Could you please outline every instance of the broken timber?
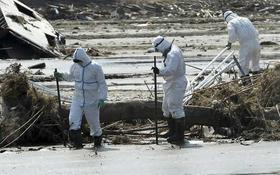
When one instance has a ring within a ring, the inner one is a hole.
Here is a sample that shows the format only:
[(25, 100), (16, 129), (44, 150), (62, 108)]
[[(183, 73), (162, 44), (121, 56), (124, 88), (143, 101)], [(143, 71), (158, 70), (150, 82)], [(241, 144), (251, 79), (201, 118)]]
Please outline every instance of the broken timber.
[(28, 69), (43, 69), (47, 66), (46, 65), (45, 63), (39, 63), (28, 67)]
[[(162, 115), (161, 108), (161, 104), (159, 101), (158, 106), (159, 106), (157, 110), (160, 115), (156, 116), (154, 114), (154, 101), (129, 101), (131, 102), (126, 102), (112, 103), (106, 104), (104, 108), (100, 111), (100, 118), (101, 122), (113, 122), (122, 120), (145, 119), (164, 119)], [(195, 125), (202, 125), (218, 127), (239, 127), (239, 122), (238, 120), (213, 109), (214, 108), (195, 106), (185, 106), (186, 120), (186, 125), (189, 127)]]
[(59, 39), (61, 35), (55, 30), (47, 20), (41, 17), (37, 12), (20, 2), (16, 0), (0, 0), (0, 58), (32, 59), (41, 58), (57, 57), (60, 54), (57, 48), (58, 48)]

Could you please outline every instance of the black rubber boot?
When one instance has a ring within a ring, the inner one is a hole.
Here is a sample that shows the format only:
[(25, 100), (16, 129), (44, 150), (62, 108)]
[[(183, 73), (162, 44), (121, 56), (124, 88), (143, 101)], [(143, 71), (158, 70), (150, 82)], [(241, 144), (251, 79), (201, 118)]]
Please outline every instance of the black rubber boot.
[(162, 135), (163, 138), (167, 138), (171, 136), (175, 133), (175, 120), (173, 118), (169, 117), (168, 119), (167, 117), (168, 131), (168, 132)]
[(81, 130), (79, 129), (77, 130), (69, 130), (69, 148), (78, 149), (79, 149), (83, 148), (82, 141)]
[(98, 136), (95, 136), (93, 137), (94, 141), (94, 147), (100, 147), (102, 142), (102, 135)]
[(254, 71), (253, 70), (252, 75), (257, 75), (261, 73), (260, 71)]
[(184, 139), (185, 123), (185, 116), (184, 118), (176, 119), (175, 120), (175, 133), (167, 139), (168, 142), (172, 144), (180, 145), (184, 144)]
[(251, 85), (252, 84), (251, 79), (249, 75), (244, 75), (246, 76), (241, 76), (242, 84), (244, 86)]
[(264, 72), (264, 69), (261, 68), (260, 70), (256, 71), (252, 71), (252, 75), (256, 75), (260, 74)]

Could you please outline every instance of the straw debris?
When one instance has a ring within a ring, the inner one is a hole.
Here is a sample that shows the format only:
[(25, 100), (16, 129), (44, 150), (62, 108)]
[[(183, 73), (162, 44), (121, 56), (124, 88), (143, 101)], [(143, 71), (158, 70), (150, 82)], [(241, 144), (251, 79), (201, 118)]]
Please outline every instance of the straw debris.
[(280, 117), (278, 113), (275, 114), (275, 116), (271, 117), (272, 113), (267, 110), (269, 108), (275, 108), (280, 102), (280, 65), (276, 65), (275, 68), (266, 70), (260, 74), (251, 76), (252, 84), (247, 86), (243, 86), (236, 80), (218, 85), (213, 87), (201, 90), (195, 92), (190, 102), (191, 105), (195, 105), (213, 107), (222, 112), (226, 114), (239, 120), (241, 124), (242, 128), (242, 136), (247, 139), (252, 139), (261, 138), (269, 140), (279, 140), (280, 138), (279, 125), (280, 127)]
[(66, 119), (67, 113), (65, 109), (58, 111), (58, 104), (55, 98), (44, 95), (28, 84), (28, 79), (25, 73), (20, 72), (20, 64), (14, 63), (7, 68), (2, 80), (1, 93), (3, 101), (2, 105), (3, 111), (3, 119), (0, 123), (0, 142), (1, 140), (0, 148), (12, 144), (26, 145), (46, 143), (61, 143), (62, 133), (64, 130), (64, 124), (66, 124)]

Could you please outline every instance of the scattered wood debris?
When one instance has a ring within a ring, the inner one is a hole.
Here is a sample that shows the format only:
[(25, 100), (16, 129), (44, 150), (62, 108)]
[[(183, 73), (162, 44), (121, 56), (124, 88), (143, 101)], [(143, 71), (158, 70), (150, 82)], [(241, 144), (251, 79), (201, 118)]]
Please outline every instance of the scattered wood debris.
[[(139, 1), (135, 0), (117, 1), (112, 1), (106, 0), (93, 2), (88, 0), (76, 1), (71, 0), (67, 1), (53, 1), (49, 0), (45, 1), (41, 0), (34, 1), (22, 0), (31, 6), (40, 9), (40, 12), (49, 19), (55, 20), (56, 19), (67, 19), (71, 20), (75, 19), (82, 20), (88, 20), (109, 18), (126, 19), (144, 18), (148, 16), (177, 17), (198, 17), (210, 19), (220, 17), (223, 10), (231, 9), (239, 14), (253, 14), (259, 16), (268, 15), (271, 13), (275, 14), (280, 13), (280, 6), (277, 0), (266, 1), (256, 0), (247, 0), (241, 1), (235, 0), (229, 1), (223, 0), (207, 1), (203, 0), (201, 1), (191, 0), (187, 1), (171, 0), (173, 1), (167, 0), (163, 1), (157, 0), (147, 1), (149, 0)], [(46, 6), (49, 8), (41, 8)]]

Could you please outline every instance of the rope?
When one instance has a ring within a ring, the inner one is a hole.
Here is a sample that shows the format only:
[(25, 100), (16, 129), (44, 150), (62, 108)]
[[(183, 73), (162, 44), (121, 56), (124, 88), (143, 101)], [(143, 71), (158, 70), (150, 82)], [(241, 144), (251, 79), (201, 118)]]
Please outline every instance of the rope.
[(278, 105), (277, 103), (276, 108), (277, 112), (280, 119), (280, 114)]
[(24, 130), (19, 136), (9, 143), (2, 147), (0, 148), (4, 148), (10, 145), (20, 138), (24, 133), (26, 133), (27, 130), (31, 128), (36, 121), (42, 116), (43, 112), (42, 112), (45, 107), (42, 108), (33, 116), (26, 122), (16, 130), (15, 131), (11, 133), (7, 136), (1, 141), (0, 145), (4, 143), (8, 138), (21, 129), (25, 126), (33, 119), (39, 114), (39, 116)]
[[(29, 120), (30, 122), (32, 118), (30, 118), (27, 122), (23, 124), (23, 126), (22, 126), (13, 132), (11, 133), (3, 139), (0, 143), (1, 146), (4, 142), (6, 140), (12, 135), (19, 130), (29, 122)], [(27, 112), (30, 113), (30, 112), (31, 111)], [(25, 117), (27, 116), (26, 114)]]

